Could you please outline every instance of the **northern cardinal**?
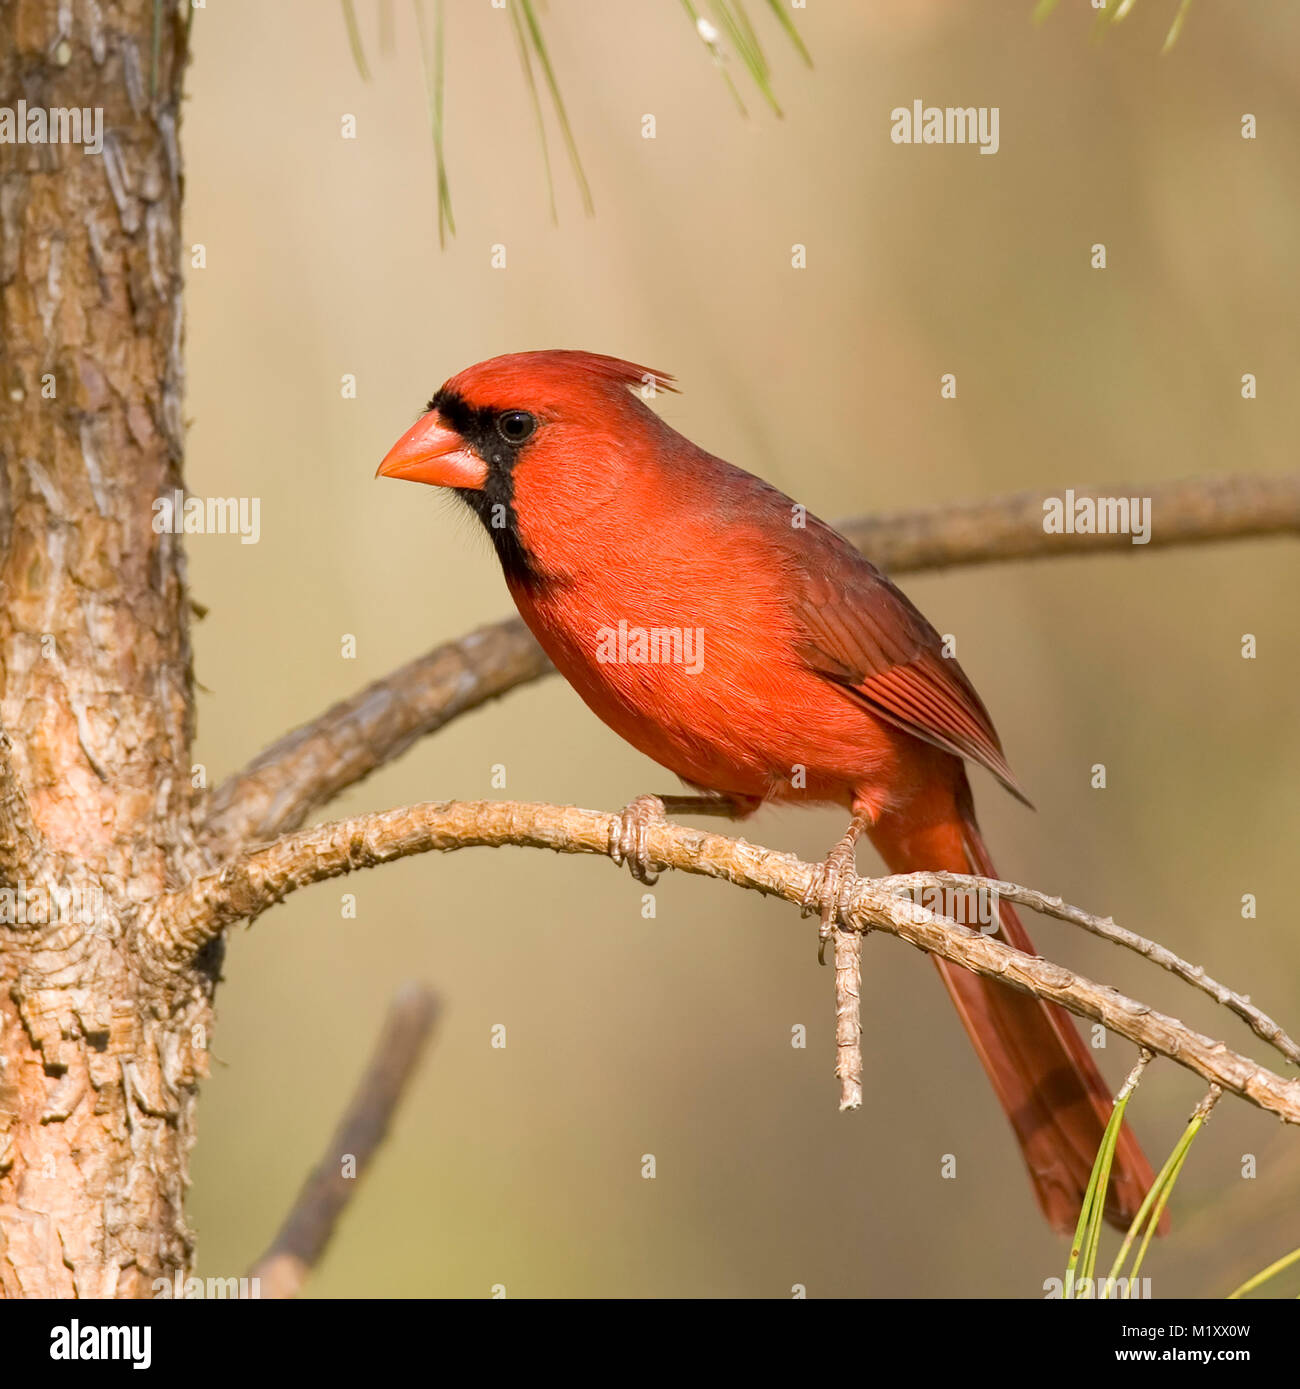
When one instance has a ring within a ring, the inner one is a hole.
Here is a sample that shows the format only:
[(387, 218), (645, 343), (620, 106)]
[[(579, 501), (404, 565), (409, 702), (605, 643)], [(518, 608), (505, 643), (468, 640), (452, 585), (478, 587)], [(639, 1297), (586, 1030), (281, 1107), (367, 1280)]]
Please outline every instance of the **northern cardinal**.
[[(594, 713), (627, 741), (705, 796), (638, 798), (628, 806), (612, 851), (645, 877), (644, 827), (667, 806), (676, 813), (749, 814), (764, 801), (837, 804), (851, 812), (851, 827), (827, 859), (818, 889), (825, 933), (853, 876), (855, 842), (864, 831), (892, 871), (943, 870), (997, 876), (977, 825), (963, 758), (979, 763), (1024, 801), (985, 707), (956, 660), (944, 658), (940, 636), (902, 592), (834, 530), (767, 483), (701, 449), (666, 424), (630, 387), (673, 389), (671, 377), (609, 356), (553, 349), (501, 356), (468, 368), (446, 382), (381, 463), (377, 474), (453, 488), (485, 523), (518, 610), (549, 657)], [(936, 959), (939, 971), (1014, 1129), (1040, 1205), (1054, 1230), (1073, 1230), (1111, 1105), (1110, 1095), (1073, 1023), (1063, 1009)], [(1119, 1136), (1107, 1199), (1106, 1218), (1126, 1229), (1153, 1179), (1150, 1166), (1126, 1125)], [(1001, 902), (999, 938), (1024, 953), (1035, 951), (1013, 908)]]

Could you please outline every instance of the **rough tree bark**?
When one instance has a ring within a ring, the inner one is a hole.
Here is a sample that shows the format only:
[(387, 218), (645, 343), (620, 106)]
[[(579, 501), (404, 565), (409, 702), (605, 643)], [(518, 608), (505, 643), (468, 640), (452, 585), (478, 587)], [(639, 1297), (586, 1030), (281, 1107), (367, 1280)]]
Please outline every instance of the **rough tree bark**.
[(216, 960), (162, 967), (144, 945), (136, 921), (142, 903), (191, 876), (204, 858), (194, 845), (190, 757), (193, 704), (183, 560), (177, 536), (153, 533), (153, 501), (179, 486), (182, 445), (179, 99), (186, 49), (185, 18), (176, 4), (112, 0), (82, 6), (20, 0), (0, 7), (0, 106), (103, 108), (103, 154), (66, 144), (0, 144), (0, 327), (4, 348), (0, 417), (0, 723), (0, 874), (7, 889), (0, 933), (0, 1292), (28, 1296), (148, 1296), (152, 1281), (190, 1266), (183, 1198), (198, 1079), (204, 1073)]

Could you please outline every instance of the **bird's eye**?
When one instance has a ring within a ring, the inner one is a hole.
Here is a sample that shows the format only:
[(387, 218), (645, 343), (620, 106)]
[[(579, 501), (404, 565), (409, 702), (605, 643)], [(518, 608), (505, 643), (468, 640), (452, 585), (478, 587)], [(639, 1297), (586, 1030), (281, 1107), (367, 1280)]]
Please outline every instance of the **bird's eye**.
[(536, 419), (526, 411), (512, 410), (500, 414), (496, 420), (497, 431), (505, 441), (511, 444), (518, 444), (528, 439), (535, 430), (537, 423)]

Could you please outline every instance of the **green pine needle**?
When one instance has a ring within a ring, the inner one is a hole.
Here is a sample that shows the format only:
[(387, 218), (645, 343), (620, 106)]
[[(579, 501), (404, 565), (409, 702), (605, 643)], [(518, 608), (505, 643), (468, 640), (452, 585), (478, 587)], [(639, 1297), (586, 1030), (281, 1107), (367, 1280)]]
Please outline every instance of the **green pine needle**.
[[(813, 59), (797, 30), (790, 15), (780, 0), (767, 0), (768, 6), (791, 42), (809, 68), (813, 67)], [(1056, 0), (1049, 0), (1049, 3), (1056, 3)]]
[[(734, 8), (734, 18), (737, 30), (741, 35), (748, 51), (752, 54), (765, 79), (770, 76), (770, 66), (762, 49), (760, 41), (744, 5), (743, 0), (733, 0)], [(716, 0), (720, 5), (724, 0)]]
[(1104, 7), (1097, 13), (1092, 29), (1092, 37), (1095, 43), (1104, 38), (1106, 32), (1118, 18), (1122, 17), (1119, 13), (1126, 0), (1106, 0)]
[(1249, 1279), (1228, 1295), (1228, 1300), (1235, 1300), (1239, 1299), (1276, 1275), (1300, 1260), (1300, 1248), (1297, 1248)]
[(1129, 1282), (1125, 1296), (1132, 1298), (1147, 1250), (1184, 1164), (1192, 1141), (1204, 1123), (1204, 1118), (1198, 1115), (1192, 1120), (1152, 1189), (1157, 1193), (1140, 1246), (1129, 1274)]
[(443, 116), (445, 64), (443, 0), (436, 0), (434, 41), (431, 61), (427, 19), (422, 0), (412, 0), (419, 36), (420, 55), (426, 83), (426, 95), (434, 150), (438, 205), (439, 246), (445, 248), (447, 233), (456, 234), (445, 161)]
[(742, 20), (740, 2), (736, 0), (736, 10), (741, 13), (733, 12), (725, 0), (712, 0), (712, 9), (714, 14), (740, 60), (745, 66), (758, 89), (778, 117), (783, 115), (772, 88), (766, 61), (761, 51), (752, 40), (752, 28), (747, 32), (747, 19)]
[(1209, 1091), (1193, 1113), (1187, 1127), (1146, 1194), (1127, 1232), (1108, 1274), (1101, 1296), (1105, 1299), (1118, 1278), (1139, 1231), (1143, 1231), (1143, 1238), (1128, 1278), (1126, 1296), (1132, 1299), (1144, 1257), (1185, 1161), (1192, 1142), (1208, 1118), (1221, 1093), (1220, 1087), (1212, 1085)]
[(547, 137), (539, 91), (534, 76), (527, 36), (519, 5), (511, 5), (510, 12), (520, 57), (537, 125), (552, 222), (558, 225), (558, 214)]
[[(705, 45), (741, 115), (749, 115), (746, 106), (728, 70), (728, 55), (720, 40), (724, 37), (740, 62), (744, 65), (763, 97), (777, 116), (783, 115), (771, 81), (771, 70), (754, 25), (745, 6), (745, 0), (710, 0), (710, 7), (717, 24), (703, 18), (693, 0), (680, 0), (697, 36)], [(781, 0), (765, 0), (790, 42), (810, 68), (814, 61)]]
[(362, 81), (370, 81), (370, 73), (366, 62), (363, 45), (353, 0), (341, 0), (344, 19), (349, 45), (354, 62)]
[[(541, 94), (543, 83), (550, 98), (586, 213), (595, 212), (592, 194), (540, 23), (536, 0), (509, 0), (512, 25), (542, 149), (542, 160), (552, 221), (558, 222), (555, 187)], [(709, 0), (717, 25), (703, 19), (693, 0), (680, 0), (700, 39), (705, 43), (742, 116), (749, 114), (727, 68), (728, 56), (722, 44), (723, 35), (776, 115), (782, 115), (772, 84), (770, 66), (744, 0)], [(430, 26), (424, 0), (413, 0), (436, 172), (439, 245), (445, 248), (448, 236), (456, 233), (446, 161), (444, 101), (445, 75), (444, 0), (436, 0), (434, 24)], [(357, 72), (364, 82), (371, 79), (354, 0), (340, 0), (349, 46)], [(803, 61), (812, 67), (812, 57), (781, 0), (766, 0), (766, 5)], [(380, 52), (387, 54), (393, 49), (393, 0), (378, 0)], [(164, 0), (154, 0), (156, 29)], [(155, 43), (154, 82), (156, 87), (157, 47)], [(536, 66), (541, 68), (542, 82), (538, 82)]]
[(1192, 0), (1181, 0), (1178, 10), (1164, 41), (1161, 51), (1162, 55), (1166, 54), (1173, 48), (1182, 30)]
[[(1092, 37), (1094, 41), (1100, 41), (1111, 26), (1124, 20), (1134, 9), (1137, 0), (1106, 0), (1093, 23)], [(1192, 0), (1179, 0), (1179, 5), (1160, 51), (1162, 55), (1167, 54), (1174, 46), (1182, 30)], [(1042, 23), (1057, 7), (1060, 0), (1037, 0), (1032, 16), (1033, 23)]]
[(690, 18), (697, 35), (709, 50), (715, 66), (720, 73), (742, 116), (747, 118), (748, 112), (738, 90), (732, 80), (726, 66), (725, 55), (717, 40), (709, 36), (712, 26), (705, 28), (701, 21), (701, 16), (691, 0), (682, 0), (682, 5)]
[(535, 55), (539, 61), (552, 101), (582, 198), (585, 211), (591, 216), (595, 211), (590, 189), (548, 53), (532, 0), (515, 0), (522, 10)]
[(1117, 1095), (1100, 1144), (1085, 1193), (1067, 1266), (1065, 1281), (1065, 1298), (1074, 1299), (1076, 1286), (1083, 1282), (1093, 1287), (1098, 1251), (1111, 1169), (1125, 1110), (1151, 1054), (1144, 1050)]

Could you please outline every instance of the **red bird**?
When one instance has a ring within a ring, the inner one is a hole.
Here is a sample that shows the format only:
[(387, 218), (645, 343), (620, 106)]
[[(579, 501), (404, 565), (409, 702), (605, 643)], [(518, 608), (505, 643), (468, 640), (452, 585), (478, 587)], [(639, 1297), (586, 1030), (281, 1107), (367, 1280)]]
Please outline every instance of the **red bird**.
[[(501, 356), (471, 367), (447, 381), (383, 461), (378, 474), (453, 488), (485, 523), (518, 610), (552, 661), (595, 714), (623, 738), (706, 796), (637, 799), (626, 810), (614, 852), (645, 876), (645, 822), (664, 811), (747, 815), (765, 801), (836, 804), (852, 814), (849, 830), (828, 859), (815, 894), (825, 935), (852, 880), (856, 839), (865, 832), (893, 872), (939, 870), (997, 876), (978, 829), (963, 759), (976, 761), (1024, 801), (983, 703), (956, 661), (944, 658), (940, 637), (902, 592), (837, 533), (773, 487), (697, 447), (658, 417), (629, 387), (673, 388), (664, 374), (600, 354), (554, 350)], [(1111, 1104), (1110, 1094), (1066, 1011), (937, 959), (940, 973), (1015, 1131), (1040, 1205), (1055, 1230), (1073, 1231)], [(1106, 1207), (1108, 1220), (1127, 1228), (1152, 1180), (1151, 1169), (1127, 1125), (1120, 1134)], [(1034, 949), (1014, 910), (1003, 902), (999, 938), (1026, 954)], [(663, 650), (646, 644), (666, 631)]]

